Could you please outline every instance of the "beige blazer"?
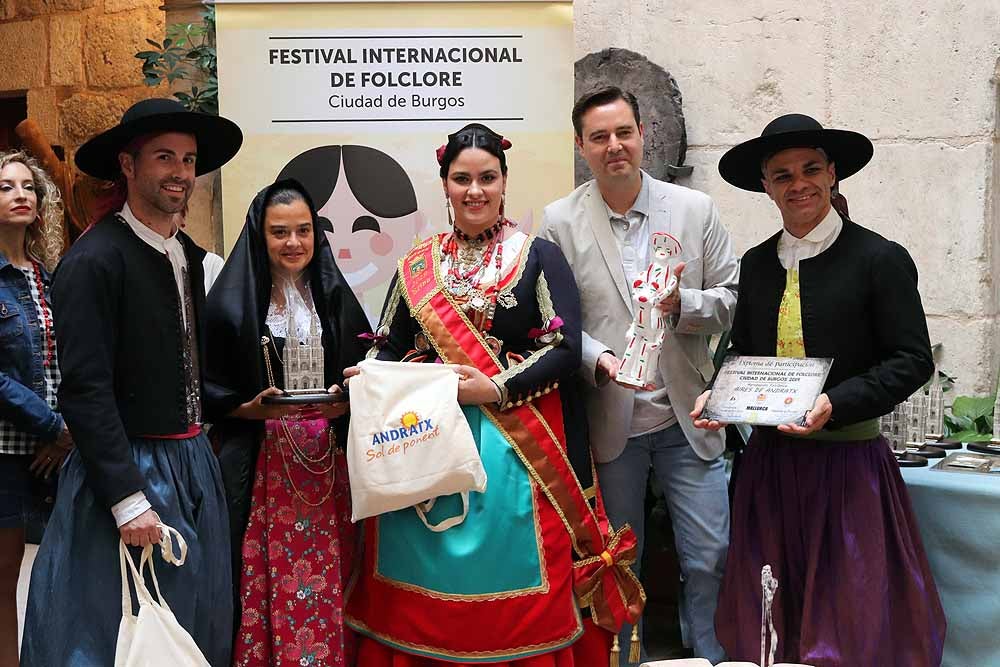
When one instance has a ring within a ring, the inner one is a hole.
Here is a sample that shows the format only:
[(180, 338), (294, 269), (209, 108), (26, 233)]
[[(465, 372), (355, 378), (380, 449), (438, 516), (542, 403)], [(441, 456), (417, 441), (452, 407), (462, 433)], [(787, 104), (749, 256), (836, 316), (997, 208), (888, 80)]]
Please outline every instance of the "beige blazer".
[[(672, 405), (684, 434), (700, 458), (710, 461), (724, 451), (724, 434), (695, 428), (688, 413), (714, 371), (708, 343), (711, 335), (730, 329), (736, 304), (739, 268), (727, 230), (721, 225), (717, 208), (707, 194), (650, 178), (650, 232), (667, 232), (677, 238), (683, 249), (679, 260), (687, 262), (681, 278), (681, 313), (667, 331), (658, 363)], [(634, 392), (611, 382), (601, 387), (596, 386), (595, 373), (598, 356), (608, 350), (620, 357), (624, 350), (626, 333), (633, 316), (629, 287), (623, 271), (621, 256), (608, 220), (606, 207), (596, 183), (593, 179), (544, 209), (541, 235), (559, 245), (573, 270), (579, 289), (582, 307), (583, 359), (581, 372), (586, 381), (585, 397), (593, 451), (597, 462), (610, 462), (620, 455), (629, 436), (634, 404)]]

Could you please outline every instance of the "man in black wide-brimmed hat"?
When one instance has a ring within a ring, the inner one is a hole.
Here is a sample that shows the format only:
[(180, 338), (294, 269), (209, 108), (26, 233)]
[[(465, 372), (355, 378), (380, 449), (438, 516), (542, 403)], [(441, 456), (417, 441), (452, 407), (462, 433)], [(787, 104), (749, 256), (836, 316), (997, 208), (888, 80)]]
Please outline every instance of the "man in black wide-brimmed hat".
[(75, 155), (78, 168), (97, 178), (118, 181), (126, 192), (124, 206), (93, 225), (73, 246), (56, 271), (53, 288), (53, 304), (63, 382), (57, 399), (78, 446), (62, 469), (56, 505), (32, 572), (21, 665), (113, 665), (122, 611), (119, 539), (136, 548), (168, 539), (160, 525), (173, 527), (187, 544), (186, 562), (178, 568), (156, 557), (159, 588), (180, 624), (190, 633), (210, 665), (229, 665), (232, 639), (231, 573), (227, 517), (218, 464), (200, 427), (204, 336), (201, 325), (205, 299), (202, 263), (205, 253), (176, 224), (194, 188), (196, 176), (219, 168), (235, 155), (242, 142), (242, 131), (228, 119), (187, 111), (176, 100), (150, 99), (131, 106), (116, 126), (86, 142)]
[[(942, 657), (945, 620), (904, 485), (887, 442), (879, 434), (878, 418), (922, 386), (934, 369), (926, 324), (917, 287), (917, 270), (905, 248), (839, 215), (830, 202), (836, 183), (860, 171), (873, 156), (870, 140), (855, 132), (825, 129), (810, 117), (792, 113), (770, 122), (761, 136), (734, 147), (719, 162), (723, 178), (740, 189), (768, 194), (780, 211), (784, 229), (744, 255), (730, 352), (741, 355), (834, 358), (823, 392), (802, 424), (755, 428), (736, 481), (731, 540), (716, 619), (717, 636), (732, 659), (751, 660), (760, 656), (761, 569), (769, 564), (779, 584), (772, 613), (778, 637), (777, 662), (799, 662), (819, 667), (937, 667)], [(719, 423), (698, 418), (710, 392), (704, 393), (695, 406), (696, 427), (718, 429)]]

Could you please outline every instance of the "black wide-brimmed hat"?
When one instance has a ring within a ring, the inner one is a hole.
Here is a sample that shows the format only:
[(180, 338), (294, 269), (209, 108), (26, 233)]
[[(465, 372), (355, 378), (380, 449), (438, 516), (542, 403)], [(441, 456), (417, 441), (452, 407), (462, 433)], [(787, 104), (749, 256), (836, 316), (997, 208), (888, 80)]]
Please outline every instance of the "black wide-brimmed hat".
[(800, 114), (787, 114), (772, 121), (765, 127), (760, 137), (742, 143), (725, 152), (719, 163), (719, 172), (726, 181), (739, 188), (750, 191), (763, 192), (761, 165), (764, 159), (784, 149), (805, 147), (822, 149), (835, 165), (837, 181), (845, 179), (861, 170), (870, 160), (873, 154), (873, 146), (870, 140), (860, 133), (844, 130), (824, 129), (820, 123), (811, 117)]
[(164, 132), (181, 132), (195, 135), (197, 143), (196, 175), (201, 175), (219, 168), (231, 159), (238, 151), (243, 141), (242, 131), (234, 122), (223, 117), (189, 111), (177, 100), (153, 97), (136, 103), (124, 113), (119, 124), (92, 138), (79, 148), (75, 156), (76, 165), (82, 171), (92, 176), (107, 180), (114, 180), (120, 172), (118, 155), (125, 146), (135, 138), (146, 134)]

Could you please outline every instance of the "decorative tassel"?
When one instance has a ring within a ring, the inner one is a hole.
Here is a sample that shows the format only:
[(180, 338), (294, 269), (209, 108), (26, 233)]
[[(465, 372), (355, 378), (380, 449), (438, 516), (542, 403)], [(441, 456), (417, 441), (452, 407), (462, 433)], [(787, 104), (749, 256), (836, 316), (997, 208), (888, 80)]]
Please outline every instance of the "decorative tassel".
[(610, 653), (610, 658), (609, 663), (610, 667), (619, 667), (620, 663), (619, 657), (620, 655), (620, 651), (619, 640), (617, 634), (614, 637), (613, 644)]
[(638, 626), (637, 624), (632, 627), (629, 657), (630, 663), (638, 663), (640, 659), (640, 642), (639, 637)]

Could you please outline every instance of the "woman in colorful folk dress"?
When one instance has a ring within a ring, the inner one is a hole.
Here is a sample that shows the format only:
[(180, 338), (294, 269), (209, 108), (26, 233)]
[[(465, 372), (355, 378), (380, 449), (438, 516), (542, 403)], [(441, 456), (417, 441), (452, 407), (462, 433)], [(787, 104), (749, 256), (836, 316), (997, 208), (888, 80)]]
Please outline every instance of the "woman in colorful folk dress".
[(265, 667), (302, 664), (353, 665), (353, 647), (342, 626), (343, 589), (355, 551), (346, 463), (340, 445), (346, 438), (347, 402), (307, 406), (267, 405), (263, 397), (280, 394), (284, 383), (283, 352), (290, 344), (315, 357), (321, 344), (322, 359), (303, 368), (321, 386), (339, 393), (344, 369), (362, 358), (365, 346), (357, 335), (371, 332), (363, 311), (335, 263), (324, 236), (316, 227), (316, 212), (303, 186), (291, 180), (278, 182), (259, 192), (250, 207), (243, 230), (208, 298), (208, 332), (207, 407), (216, 415), (224, 415), (214, 434), (229, 502), (234, 549), (241, 544), (241, 553), (234, 553), (234, 580), (238, 585), (240, 615), (233, 654), (235, 665)]
[[(440, 533), (428, 530), (412, 507), (365, 520), (363, 564), (348, 592), (346, 623), (360, 633), (359, 664), (369, 667), (429, 667), (442, 664), (496, 664), (523, 667), (583, 667), (608, 664), (613, 635), (626, 615), (639, 614), (642, 592), (628, 568), (636, 546), (629, 528), (609, 536), (590, 462), (585, 419), (573, 384), (581, 353), (580, 305), (574, 278), (557, 245), (519, 232), (504, 216), (508, 141), (482, 125), (472, 123), (450, 137), (437, 153), (452, 231), (419, 242), (402, 260), (387, 299), (373, 352), (381, 360), (454, 363), (460, 376), (458, 395), (489, 479), (485, 493), (471, 493), (465, 521)], [(433, 524), (463, 512), (460, 494), (436, 499), (426, 519)]]
[[(22, 151), (0, 153), (0, 665), (18, 664), (18, 628), (15, 596), (25, 541), (25, 518), (44, 506), (38, 493), (58, 469), (73, 445), (68, 430), (57, 408), (56, 394), (59, 378), (50, 304), (50, 276), (46, 267), (55, 266), (62, 245), (59, 223), (62, 216), (61, 196), (55, 185), (35, 161)], [(46, 492), (53, 496), (54, 487)]]

